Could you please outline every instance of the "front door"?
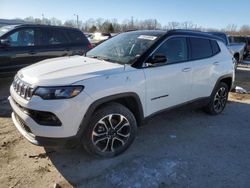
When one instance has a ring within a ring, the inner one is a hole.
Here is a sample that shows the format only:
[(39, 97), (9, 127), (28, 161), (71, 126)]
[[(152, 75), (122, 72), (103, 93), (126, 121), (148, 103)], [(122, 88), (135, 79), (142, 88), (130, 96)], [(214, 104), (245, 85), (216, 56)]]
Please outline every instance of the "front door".
[(146, 103), (147, 105), (146, 110), (147, 116), (156, 112), (176, 105), (181, 104), (189, 100), (188, 98), (192, 83), (191, 80), (191, 76), (192, 69), (191, 62), (188, 62), (187, 38), (183, 37), (173, 37), (164, 42), (153, 54), (164, 54), (167, 58), (167, 62), (162, 64), (156, 65), (148, 66), (144, 69), (146, 80)]
[(24, 28), (11, 32), (5, 39), (9, 40), (9, 45), (1, 49), (1, 55), (0, 57), (2, 62), (1, 67), (5, 69), (4, 72), (13, 72), (18, 70), (36, 61), (34, 57), (35, 52), (34, 29), (30, 28)]

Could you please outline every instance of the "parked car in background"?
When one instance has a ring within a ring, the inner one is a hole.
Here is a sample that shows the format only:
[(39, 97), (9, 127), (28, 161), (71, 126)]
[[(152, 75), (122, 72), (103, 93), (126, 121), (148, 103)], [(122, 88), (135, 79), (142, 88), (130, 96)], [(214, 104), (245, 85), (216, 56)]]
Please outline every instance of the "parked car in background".
[(110, 39), (112, 37), (110, 33), (102, 33), (96, 32), (95, 34), (94, 32), (90, 38), (90, 41), (93, 46), (97, 46), (98, 45), (106, 40)]
[(247, 42), (248, 40), (247, 44), (247, 48), (248, 56), (250, 56), (250, 36), (247, 36)]
[[(243, 62), (245, 49), (246, 44), (236, 43), (230, 43), (229, 38), (226, 33), (220, 32), (207, 32), (210, 34), (218, 37), (221, 38), (221, 39), (228, 48), (237, 62), (237, 64), (241, 62), (242, 60)], [(236, 66), (237, 68), (237, 65)]]
[(229, 36), (229, 39), (230, 43), (240, 43), (245, 44), (244, 59), (247, 58), (250, 51), (250, 49), (248, 49), (250, 46), (250, 41), (247, 40), (249, 39), (245, 36)]
[(91, 48), (91, 44), (80, 30), (72, 28), (54, 26), (42, 25), (29, 24), (25, 25), (13, 25), (5, 26), (0, 28), (0, 76), (8, 75), (16, 72), (20, 69), (26, 66), (40, 61), (45, 59), (57, 57), (77, 55), (82, 55)]
[(9, 99), (13, 111), (12, 118), (16, 127), (24, 137), (34, 144), (40, 145), (51, 146), (66, 144), (72, 145), (73, 142), (80, 144), (91, 154), (103, 157), (111, 157), (121, 154), (130, 146), (136, 135), (138, 125), (142, 124), (143, 120), (167, 109), (194, 102), (198, 102), (210, 115), (218, 115), (224, 110), (228, 98), (228, 94), (234, 82), (234, 65), (232, 56), (223, 42), (217, 37), (202, 32), (179, 30), (164, 31), (158, 30), (151, 31), (136, 31), (122, 33), (106, 41), (87, 52), (85, 56), (78, 56), (47, 60), (20, 70), (16, 76), (10, 88), (11, 95)]

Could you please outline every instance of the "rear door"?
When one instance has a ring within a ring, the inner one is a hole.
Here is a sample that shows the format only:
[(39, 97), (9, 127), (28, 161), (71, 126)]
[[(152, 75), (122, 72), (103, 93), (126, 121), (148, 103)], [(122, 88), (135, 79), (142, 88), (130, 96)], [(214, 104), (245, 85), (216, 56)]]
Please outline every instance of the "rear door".
[(210, 96), (217, 78), (218, 78), (216, 70), (217, 70), (217, 66), (219, 66), (221, 62), (220, 61), (217, 56), (217, 55), (220, 51), (220, 50), (216, 41), (204, 38), (192, 37), (189, 38), (189, 39), (191, 51), (192, 69), (192, 85), (190, 95), (191, 93), (190, 100)]
[(73, 55), (82, 55), (88, 51), (90, 48), (91, 50), (91, 45), (89, 41), (85, 35), (80, 31), (71, 29), (72, 30), (68, 29), (69, 30), (65, 30), (65, 32), (67, 35), (70, 42), (70, 54)]
[(191, 73), (192, 69), (191, 62), (188, 61), (188, 54), (187, 39), (184, 37), (172, 37), (166, 41), (155, 51), (153, 55), (158, 54), (164, 54), (167, 58), (167, 62), (164, 64), (149, 66), (144, 69), (146, 80), (146, 92), (147, 116), (153, 113), (188, 101), (188, 96), (190, 95), (191, 85), (192, 87), (191, 78)]
[(46, 59), (58, 57), (66, 56), (70, 55), (69, 42), (63, 31), (61, 29), (53, 28), (48, 28), (42, 27), (36, 29), (36, 39), (37, 49), (36, 56), (39, 61)]

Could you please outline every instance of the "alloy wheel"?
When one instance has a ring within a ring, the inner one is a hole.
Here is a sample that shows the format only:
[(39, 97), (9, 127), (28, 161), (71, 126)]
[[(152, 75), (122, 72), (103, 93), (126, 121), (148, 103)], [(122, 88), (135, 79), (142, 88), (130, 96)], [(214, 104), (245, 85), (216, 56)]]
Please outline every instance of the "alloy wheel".
[(123, 115), (119, 114), (109, 114), (101, 119), (96, 123), (92, 132), (92, 142), (94, 145), (99, 151), (107, 153), (114, 152), (120, 149), (124, 146), (125, 146), (129, 139), (131, 132), (131, 127), (129, 122)]
[(223, 111), (224, 108), (226, 104), (227, 100), (227, 91), (225, 87), (221, 87), (217, 92), (215, 95), (214, 100), (214, 109), (217, 113), (221, 113), (219, 112)]

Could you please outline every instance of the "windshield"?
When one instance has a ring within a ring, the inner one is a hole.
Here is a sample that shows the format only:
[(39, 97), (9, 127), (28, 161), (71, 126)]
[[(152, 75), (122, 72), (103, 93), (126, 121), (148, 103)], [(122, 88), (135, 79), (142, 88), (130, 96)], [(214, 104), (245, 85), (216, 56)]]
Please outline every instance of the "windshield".
[(0, 37), (4, 35), (6, 33), (13, 29), (15, 26), (16, 25), (10, 25), (6, 26), (0, 27)]
[(86, 55), (88, 57), (96, 58), (118, 63), (125, 64), (129, 64), (131, 63), (149, 49), (152, 44), (154, 44), (158, 37), (159, 36), (147, 35), (143, 35), (142, 33), (136, 32), (130, 32), (126, 33), (123, 33), (116, 36), (102, 43), (93, 49), (89, 51)]
[(231, 36), (230, 39), (231, 39), (230, 42), (235, 43), (246, 43), (246, 38), (244, 37), (239, 37)]

